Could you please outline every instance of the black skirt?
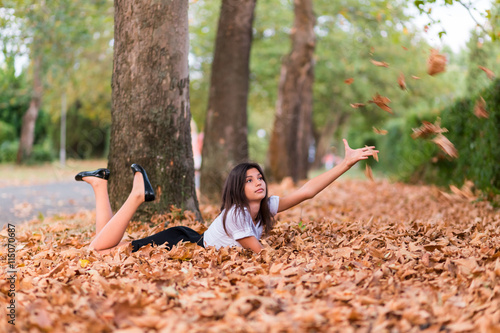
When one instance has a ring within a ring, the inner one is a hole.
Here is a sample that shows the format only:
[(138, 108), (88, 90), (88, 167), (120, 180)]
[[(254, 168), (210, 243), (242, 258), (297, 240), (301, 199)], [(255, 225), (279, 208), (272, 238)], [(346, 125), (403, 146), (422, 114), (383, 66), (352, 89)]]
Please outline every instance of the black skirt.
[(184, 226), (176, 226), (164, 230), (153, 235), (146, 237), (142, 239), (134, 240), (131, 243), (133, 248), (131, 252), (136, 252), (142, 247), (148, 244), (159, 246), (160, 245), (167, 243), (166, 248), (170, 250), (172, 247), (182, 241), (194, 243), (204, 248), (203, 239), (203, 233), (201, 235), (192, 229)]

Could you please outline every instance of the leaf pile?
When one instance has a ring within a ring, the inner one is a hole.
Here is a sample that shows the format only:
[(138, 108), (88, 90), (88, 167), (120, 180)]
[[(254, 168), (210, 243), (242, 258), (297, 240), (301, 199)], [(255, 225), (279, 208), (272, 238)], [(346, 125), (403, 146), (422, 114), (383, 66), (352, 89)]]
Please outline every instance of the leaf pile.
[[(16, 289), (16, 326), (10, 326), (5, 319), (9, 285), (4, 275), (0, 280), (2, 329), (17, 332), (110, 332), (118, 329), (124, 332), (276, 332), (324, 331), (335, 332), (499, 332), (500, 325), (500, 213), (485, 202), (471, 202), (473, 192), (455, 188), (452, 193), (445, 193), (434, 187), (348, 180), (335, 183), (314, 199), (279, 215), (279, 220), (271, 235), (263, 240), (266, 249), (259, 256), (240, 249), (203, 249), (193, 244), (184, 244), (167, 251), (161, 247), (146, 247), (135, 253), (126, 248), (104, 256), (86, 249), (93, 235), (93, 213), (83, 213), (62, 219), (47, 219), (17, 227), (17, 263), (19, 267)], [(206, 226), (193, 221), (192, 215), (176, 212), (159, 218), (155, 221), (172, 220), (171, 225), (187, 225), (202, 231)], [(125, 239), (143, 237), (163, 228), (130, 223)], [(270, 187), (270, 194), (285, 195), (294, 188), (287, 181)], [(206, 219), (211, 221), (217, 212), (216, 207), (206, 206), (201, 208)], [(2, 247), (2, 275), (6, 272), (6, 249)], [(0, 232), (5, 245), (6, 230)]]

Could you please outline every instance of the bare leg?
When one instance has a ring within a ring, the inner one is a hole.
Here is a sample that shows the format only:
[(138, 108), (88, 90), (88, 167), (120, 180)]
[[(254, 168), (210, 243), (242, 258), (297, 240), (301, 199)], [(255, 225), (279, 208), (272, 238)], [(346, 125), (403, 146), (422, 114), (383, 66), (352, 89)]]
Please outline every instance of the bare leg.
[(136, 172), (134, 176), (133, 188), (128, 198), (120, 209), (109, 221), (96, 236), (94, 240), (91, 242), (90, 247), (98, 251), (114, 248), (119, 244), (132, 217), (138, 208), (145, 200), (145, 194), (143, 177), (140, 172)]
[(84, 177), (82, 180), (88, 183), (92, 186), (95, 195), (96, 205), (96, 234), (99, 234), (102, 229), (113, 216), (109, 200), (107, 185), (107, 180), (96, 177)]

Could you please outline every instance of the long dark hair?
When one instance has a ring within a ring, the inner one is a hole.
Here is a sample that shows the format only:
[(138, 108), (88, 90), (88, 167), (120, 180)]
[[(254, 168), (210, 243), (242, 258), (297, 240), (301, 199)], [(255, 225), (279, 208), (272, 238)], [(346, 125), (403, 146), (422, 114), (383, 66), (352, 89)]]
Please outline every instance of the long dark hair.
[(271, 214), (268, 202), (268, 198), (267, 183), (263, 172), (258, 163), (246, 162), (235, 166), (231, 171), (225, 182), (222, 195), (221, 213), (224, 211), (223, 220), (223, 226), (227, 235), (226, 224), (226, 218), (229, 211), (234, 205), (235, 209), (235, 214), (238, 213), (244, 214), (244, 208), (250, 210), (248, 200), (245, 194), (246, 175), (247, 171), (253, 168), (257, 169), (266, 183), (266, 193), (260, 204), (260, 208), (257, 217), (257, 221), (263, 225), (264, 233), (268, 235), (274, 224), (274, 220)]

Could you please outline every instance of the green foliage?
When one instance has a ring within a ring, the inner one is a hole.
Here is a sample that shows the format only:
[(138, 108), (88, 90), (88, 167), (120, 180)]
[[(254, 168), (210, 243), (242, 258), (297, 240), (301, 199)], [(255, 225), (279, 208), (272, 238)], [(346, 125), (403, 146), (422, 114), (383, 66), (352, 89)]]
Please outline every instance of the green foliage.
[[(431, 112), (418, 114), (409, 114), (404, 118), (389, 121), (385, 126), (389, 132), (387, 136), (377, 137), (377, 145), (380, 150), (380, 169), (398, 180), (413, 182), (422, 182), (438, 184), (443, 186), (453, 184), (460, 186), (467, 180), (473, 181), (476, 187), (484, 192), (489, 196), (500, 193), (500, 130), (500, 79), (478, 94), (460, 100), (440, 112)], [(420, 127), (422, 120), (434, 122), (441, 116), (441, 126), (449, 130), (445, 135), (454, 145), (460, 156), (456, 159), (451, 159), (441, 151), (428, 139), (411, 139), (412, 128)], [(489, 119), (479, 118), (474, 115), (474, 107), (480, 95), (486, 100)]]
[(0, 163), (14, 162), (16, 159), (19, 142), (17, 141), (3, 141), (1, 142), (0, 143)]
[[(460, 184), (466, 179), (473, 181), (476, 187), (488, 193), (500, 193), (500, 80), (497, 80), (479, 94), (459, 101), (442, 112), (443, 124), (450, 132), (447, 136), (455, 145), (460, 155), (456, 161), (444, 165), (440, 168), (443, 173), (451, 172), (450, 181)], [(473, 112), (476, 101), (481, 95), (486, 102), (489, 119), (475, 117)]]
[[(27, 93), (27, 85), (25, 72), (15, 76), (14, 57), (4, 53), (5, 61), (0, 67), (0, 120), (10, 125), (14, 130), (16, 139), (21, 130), (22, 120), (23, 113), (29, 108), (30, 97)], [(4, 140), (0, 138), (0, 143)], [(1, 131), (0, 136), (2, 136)]]
[(15, 130), (14, 126), (0, 120), (0, 143), (2, 143), (6, 141), (11, 141), (15, 140), (17, 136)]

